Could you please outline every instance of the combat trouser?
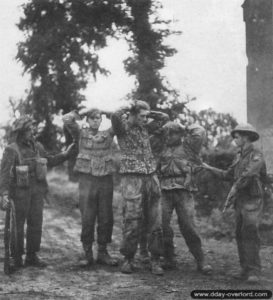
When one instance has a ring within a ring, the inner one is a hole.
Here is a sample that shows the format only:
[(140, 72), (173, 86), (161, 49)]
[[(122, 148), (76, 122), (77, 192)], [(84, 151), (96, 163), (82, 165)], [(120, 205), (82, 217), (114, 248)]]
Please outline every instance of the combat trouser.
[(46, 186), (40, 183), (34, 182), (27, 188), (22, 188), (16, 187), (13, 193), (12, 197), (14, 201), (16, 214), (17, 236), (17, 255), (20, 256), (24, 253), (24, 228), (25, 222), (27, 222), (26, 239), (26, 249), (27, 253), (34, 253), (39, 251), (40, 249), (42, 231), (43, 215), (44, 197), (46, 190)]
[(123, 238), (120, 251), (127, 259), (133, 258), (136, 252), (140, 234), (142, 222), (143, 222), (145, 214), (147, 214), (146, 221), (147, 219), (148, 249), (153, 257), (159, 257), (162, 253), (162, 221), (161, 198), (161, 193), (158, 179), (155, 174), (144, 175), (140, 174), (124, 174), (121, 178), (121, 182), (123, 201)]
[(261, 265), (259, 253), (260, 247), (260, 238), (258, 229), (261, 218), (262, 211), (263, 207), (263, 202), (261, 198), (251, 198), (244, 195), (239, 195), (235, 205), (236, 223), (236, 238), (238, 250), (240, 264), (243, 271), (247, 273), (254, 272), (257, 276), (261, 270)]
[(148, 224), (147, 215), (148, 211), (147, 207), (146, 210), (144, 207), (144, 217), (141, 221), (140, 229), (139, 244), (140, 253), (145, 253), (145, 250), (147, 253), (148, 238), (147, 234), (148, 230)]
[(113, 223), (113, 211), (112, 207), (113, 197), (113, 179), (111, 175), (101, 176), (102, 177), (89, 175), (80, 174), (79, 181), (79, 196), (80, 208), (82, 219), (82, 224), (81, 241), (84, 247), (84, 248), (88, 248), (93, 243), (94, 239), (94, 232), (96, 219), (97, 217), (97, 241), (99, 245), (105, 245), (111, 242), (112, 237)]
[(201, 240), (195, 229), (194, 220), (194, 200), (192, 196), (188, 191), (181, 189), (176, 189), (172, 190), (162, 190), (162, 217), (163, 229), (164, 251), (164, 255), (166, 258), (170, 258), (174, 255), (174, 251), (173, 236), (174, 238), (173, 230), (170, 224), (173, 211), (175, 209), (177, 214), (179, 227), (182, 234), (190, 251), (196, 260), (198, 264), (202, 264), (204, 260), (204, 256), (201, 245)]

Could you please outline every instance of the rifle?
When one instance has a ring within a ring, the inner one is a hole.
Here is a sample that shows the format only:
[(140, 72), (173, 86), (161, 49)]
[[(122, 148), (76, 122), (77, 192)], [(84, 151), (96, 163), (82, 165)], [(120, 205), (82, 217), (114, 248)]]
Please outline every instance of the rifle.
[(10, 231), (10, 220), (11, 210), (10, 206), (9, 206), (6, 211), (5, 221), (4, 238), (4, 246), (5, 250), (4, 255), (4, 272), (7, 276), (8, 275), (11, 273), (10, 262), (10, 242), (11, 238)]
[(237, 194), (237, 189), (235, 185), (233, 185), (228, 194), (225, 202), (224, 205), (222, 212), (224, 213), (229, 206), (234, 202), (235, 195)]
[(5, 249), (4, 262), (4, 272), (6, 275), (10, 275), (14, 270), (10, 264), (10, 260), (11, 254), (15, 260), (16, 262), (18, 254), (17, 245), (17, 233), (16, 214), (15, 207), (14, 203), (12, 199), (10, 199), (10, 205), (6, 211), (5, 225), (4, 238), (4, 245)]

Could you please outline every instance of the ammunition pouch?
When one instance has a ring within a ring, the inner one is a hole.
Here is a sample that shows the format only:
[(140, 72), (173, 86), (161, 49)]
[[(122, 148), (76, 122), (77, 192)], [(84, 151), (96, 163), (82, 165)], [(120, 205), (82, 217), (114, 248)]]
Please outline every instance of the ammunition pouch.
[(15, 169), (16, 173), (16, 186), (21, 188), (25, 188), (29, 187), (30, 183), (29, 165), (20, 165), (15, 167), (17, 168)]
[(42, 158), (40, 157), (36, 159), (36, 177), (38, 181), (44, 181), (46, 179), (47, 169), (47, 160), (46, 158)]
[(75, 165), (74, 170), (78, 172), (87, 174), (91, 173), (91, 160), (90, 155), (86, 154), (84, 154), (80, 153), (77, 158), (76, 160), (76, 164)]

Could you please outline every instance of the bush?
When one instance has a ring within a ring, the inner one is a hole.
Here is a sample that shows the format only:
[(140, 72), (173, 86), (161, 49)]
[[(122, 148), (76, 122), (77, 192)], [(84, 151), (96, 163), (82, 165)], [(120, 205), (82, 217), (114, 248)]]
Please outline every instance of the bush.
[[(207, 216), (211, 214), (213, 209), (222, 209), (227, 195), (231, 187), (231, 183), (229, 182), (222, 181), (209, 171), (205, 170), (201, 170), (196, 176), (196, 183), (198, 188), (198, 192), (196, 195), (196, 204), (197, 214), (200, 216)], [(226, 170), (231, 164), (233, 160), (235, 155), (234, 151), (230, 150), (226, 151), (222, 150), (206, 150), (203, 154), (203, 160), (209, 164), (215, 167)]]
[(233, 209), (229, 209), (223, 214), (221, 210), (217, 208), (214, 208), (209, 216), (206, 218), (203, 217), (199, 218), (199, 227), (201, 230), (202, 235), (206, 237), (207, 238), (214, 238), (218, 240), (225, 238), (225, 239), (232, 240), (235, 236), (235, 220), (234, 211)]

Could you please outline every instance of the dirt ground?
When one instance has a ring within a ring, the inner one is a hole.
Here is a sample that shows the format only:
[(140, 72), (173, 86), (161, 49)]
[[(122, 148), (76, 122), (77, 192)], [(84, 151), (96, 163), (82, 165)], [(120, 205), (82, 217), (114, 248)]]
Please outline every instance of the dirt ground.
[[(197, 273), (195, 264), (180, 234), (175, 221), (175, 239), (178, 264), (178, 269), (166, 272), (164, 276), (158, 277), (151, 274), (148, 265), (142, 265), (139, 261), (137, 271), (131, 275), (126, 275), (119, 272), (119, 267), (104, 267), (96, 265), (90, 269), (81, 269), (78, 264), (83, 255), (80, 242), (80, 213), (76, 206), (78, 197), (76, 184), (68, 182), (66, 175), (58, 173), (49, 174), (50, 190), (49, 199), (51, 204), (46, 204), (44, 215), (44, 221), (41, 257), (48, 263), (48, 267), (42, 270), (30, 267), (22, 269), (9, 277), (3, 274), (3, 243), (1, 241), (0, 268), (0, 299), (111, 299), (115, 300), (130, 299), (181, 299), (186, 300), (191, 298), (190, 294), (193, 289), (273, 289), (273, 246), (267, 245), (262, 246), (261, 253), (263, 271), (260, 283), (255, 286), (250, 286), (240, 281), (233, 279), (232, 275), (240, 271), (238, 261), (235, 242), (227, 241), (217, 241), (213, 239), (203, 239), (203, 246), (209, 262), (213, 267), (213, 275), (207, 276)], [(115, 225), (113, 235), (113, 242), (110, 248), (110, 252), (121, 260), (122, 258), (119, 253), (119, 243), (121, 239), (121, 220), (120, 197), (116, 192), (114, 201), (115, 217)], [(0, 237), (3, 242), (4, 212), (0, 212)]]

